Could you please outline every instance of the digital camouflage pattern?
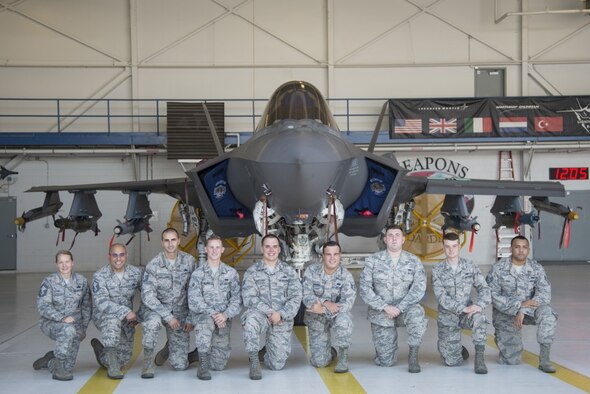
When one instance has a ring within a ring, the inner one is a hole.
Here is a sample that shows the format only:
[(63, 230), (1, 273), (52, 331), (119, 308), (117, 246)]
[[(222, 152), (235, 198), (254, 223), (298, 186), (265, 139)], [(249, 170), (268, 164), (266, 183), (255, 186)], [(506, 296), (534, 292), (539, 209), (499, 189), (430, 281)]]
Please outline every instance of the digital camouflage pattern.
[[(91, 296), (87, 280), (81, 275), (73, 273), (68, 284), (58, 273), (54, 273), (44, 279), (40, 287), (37, 299), (37, 308), (40, 315), (39, 325), (44, 334), (56, 341), (54, 353), (55, 357), (61, 361), (66, 372), (71, 373), (75, 364), (81, 339), (85, 334), (91, 318), (92, 311)], [(76, 320), (72, 324), (61, 322), (66, 316), (71, 316)]]
[[(479, 268), (471, 261), (460, 257), (455, 271), (446, 260), (436, 265), (432, 271), (432, 287), (438, 302), (438, 349), (446, 365), (453, 366), (462, 364), (463, 360), (461, 353), (462, 348), (461, 341), (461, 329), (472, 329), (472, 338), (474, 345), (485, 345), (488, 321), (483, 311), (491, 302), (491, 293), (486, 281)], [(474, 303), (483, 309), (482, 312), (472, 314), (469, 318), (463, 310)], [(473, 301), (471, 296), (474, 287), (478, 297)]]
[[(242, 297), (245, 310), (241, 317), (245, 346), (247, 353), (258, 352), (264, 345), (263, 340), (266, 340), (265, 364), (269, 369), (278, 370), (283, 368), (291, 351), (291, 335), (295, 317), (300, 307), (302, 298), (302, 286), (299, 278), (295, 270), (285, 263), (279, 260), (273, 270), (265, 266), (264, 262), (260, 260), (247, 269), (244, 275), (242, 287)], [(269, 322), (268, 316), (273, 310), (281, 314), (281, 323), (274, 325)]]
[[(511, 257), (507, 257), (494, 264), (486, 279), (491, 290), (493, 309), (492, 319), (495, 330), (495, 340), (500, 352), (500, 362), (504, 364), (520, 364), (523, 347), (521, 331), (514, 326), (514, 317), (521, 311), (525, 316), (523, 321), (525, 325), (537, 325), (537, 341), (541, 344), (552, 344), (557, 324), (557, 314), (550, 305), (551, 299), (551, 285), (542, 266), (535, 261), (527, 258), (520, 274), (513, 270)], [(535, 308), (521, 308), (521, 302), (530, 299), (536, 300), (540, 304)]]
[[(191, 276), (188, 293), (189, 308), (195, 320), (196, 345), (200, 353), (209, 353), (209, 367), (214, 370), (223, 370), (231, 354), (230, 337), (232, 319), (241, 312), (241, 292), (238, 273), (235, 269), (221, 262), (217, 272), (213, 271), (209, 265), (205, 263), (196, 269)], [(223, 313), (227, 316), (226, 327), (222, 328), (217, 327), (212, 316), (217, 313)]]
[[(131, 358), (133, 349), (135, 329), (134, 325), (127, 324), (126, 316), (133, 311), (134, 298), (141, 291), (142, 270), (136, 266), (126, 265), (121, 281), (108, 263), (93, 274), (92, 290), (93, 310), (93, 322), (102, 335), (103, 345), (107, 347), (113, 347), (117, 349), (117, 355), (120, 365), (126, 365)], [(107, 365), (104, 353), (100, 357), (102, 364)]]
[(174, 331), (166, 324), (166, 333), (169, 344), (170, 355), (169, 360), (174, 369), (183, 370), (188, 367), (188, 357), (190, 333), (182, 331), (185, 323), (193, 323), (189, 318), (188, 298), (187, 296), (190, 277), (195, 268), (195, 258), (190, 254), (178, 251), (178, 255), (173, 265), (168, 260), (162, 251), (148, 263), (143, 274), (141, 295), (142, 303), (139, 314), (143, 327), (143, 343), (144, 349), (152, 349), (156, 346), (158, 334), (160, 327), (175, 318), (181, 322), (181, 327)]
[[(317, 263), (309, 266), (305, 271), (303, 279), (303, 303), (308, 309), (318, 301), (322, 303), (329, 300), (340, 305), (340, 310), (336, 315), (332, 315), (328, 309), (324, 307), (324, 314), (313, 313), (306, 310), (304, 317), (304, 322), (308, 328), (311, 357), (310, 363), (317, 367), (324, 367), (331, 362), (331, 347), (350, 347), (353, 325), (351, 310), (356, 298), (356, 286), (352, 274), (345, 268), (340, 265), (332, 275), (325, 274), (323, 263)], [(333, 330), (333, 342), (331, 339)]]
[[(368, 319), (371, 323), (374, 345), (377, 353), (376, 364), (383, 366), (392, 366), (397, 359), (397, 352), (398, 348), (396, 327), (406, 327), (408, 334), (408, 346), (415, 347), (420, 345), (427, 326), (427, 321), (423, 308), (419, 303), (425, 295), (426, 285), (426, 275), (422, 264), (418, 257), (405, 251), (401, 252), (400, 258), (395, 268), (388, 251), (384, 250), (365, 258), (365, 265), (360, 276), (360, 295), (364, 302), (368, 304)], [(396, 319), (389, 319), (384, 312), (384, 307), (390, 305), (400, 308), (401, 313)]]

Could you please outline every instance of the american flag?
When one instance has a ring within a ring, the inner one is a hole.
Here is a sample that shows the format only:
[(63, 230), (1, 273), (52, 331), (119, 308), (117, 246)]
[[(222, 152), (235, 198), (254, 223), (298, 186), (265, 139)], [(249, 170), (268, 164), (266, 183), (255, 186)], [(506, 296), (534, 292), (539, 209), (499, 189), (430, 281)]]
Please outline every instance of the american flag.
[(448, 119), (442, 118), (429, 118), (429, 134), (434, 134), (457, 133), (457, 119), (455, 118)]
[(394, 133), (422, 133), (422, 119), (395, 119), (394, 128)]

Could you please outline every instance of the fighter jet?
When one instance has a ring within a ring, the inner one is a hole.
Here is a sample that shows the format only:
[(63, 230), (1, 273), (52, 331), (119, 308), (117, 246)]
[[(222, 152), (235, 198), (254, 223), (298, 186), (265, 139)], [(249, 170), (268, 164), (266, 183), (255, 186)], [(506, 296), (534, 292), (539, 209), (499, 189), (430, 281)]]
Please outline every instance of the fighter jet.
[[(96, 222), (101, 215), (93, 196), (96, 190), (119, 190), (130, 195), (125, 220), (114, 227), (118, 234), (149, 230), (149, 220), (152, 214), (147, 197), (149, 193), (164, 193), (178, 200), (185, 231), (192, 224), (203, 237), (209, 229), (223, 238), (272, 233), (281, 239), (284, 259), (299, 269), (318, 256), (323, 242), (339, 233), (354, 236), (375, 237), (388, 224), (394, 223), (409, 226), (416, 195), (427, 193), (447, 195), (441, 211), (445, 219), (444, 230), (475, 231), (480, 228), (476, 218), (470, 217), (463, 196), (473, 194), (495, 195), (499, 196), (491, 211), (500, 223), (515, 217), (525, 217), (516, 196), (530, 196), (534, 208), (562, 216), (567, 223), (577, 217), (569, 208), (550, 202), (547, 197), (565, 197), (564, 187), (559, 182), (531, 182), (484, 180), (443, 180), (409, 175), (393, 156), (383, 157), (356, 147), (340, 131), (326, 102), (317, 88), (304, 81), (291, 81), (280, 86), (272, 95), (251, 138), (239, 147), (200, 164), (186, 172), (187, 178), (97, 184), (33, 187), (28, 192), (43, 192), (47, 195), (43, 206), (24, 213), (16, 222), (22, 230), (29, 221), (56, 214), (61, 206), (58, 191), (68, 191), (76, 194), (78, 202), (66, 220), (55, 221), (56, 226), (68, 224), (76, 231), (91, 229), (97, 232)], [(86, 226), (73, 226), (80, 222)]]

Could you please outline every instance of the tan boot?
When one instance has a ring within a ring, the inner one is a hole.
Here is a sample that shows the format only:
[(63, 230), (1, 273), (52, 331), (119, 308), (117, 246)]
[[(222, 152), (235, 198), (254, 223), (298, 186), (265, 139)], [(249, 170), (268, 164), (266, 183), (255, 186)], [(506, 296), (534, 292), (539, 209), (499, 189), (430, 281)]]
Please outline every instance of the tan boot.
[(476, 374), (487, 374), (488, 372), (487, 366), (486, 366), (484, 358), (485, 345), (475, 345), (475, 351), (476, 349), (474, 365), (474, 370)]
[(249, 355), (250, 367), (250, 371), (249, 376), (251, 380), (258, 380), (262, 379), (261, 369), (260, 362), (258, 356), (258, 352), (250, 352)]
[(155, 368), (153, 356), (153, 349), (148, 349), (144, 348), (144, 360), (143, 367), (141, 375), (141, 378), (146, 379), (153, 378), (155, 373)]
[(540, 347), (539, 362), (539, 366), (538, 368), (542, 371), (546, 373), (555, 373), (556, 371), (555, 367), (551, 364), (549, 354), (550, 356), (550, 344), (541, 344)]
[(53, 351), (49, 351), (42, 357), (36, 360), (33, 364), (33, 368), (36, 370), (43, 369), (47, 369), (48, 367), (49, 361), (54, 358), (55, 358), (54, 353)]
[(337, 364), (335, 368), (335, 373), (344, 373), (348, 372), (348, 347), (340, 347), (339, 349), (338, 356), (338, 360)]
[(116, 348), (112, 347), (105, 348), (105, 353), (107, 368), (107, 376), (111, 379), (122, 379), (124, 376), (120, 368), (120, 364), (117, 356), (117, 352)]
[(161, 366), (168, 360), (169, 356), (169, 342), (167, 341), (165, 345), (161, 350), (157, 352), (154, 362), (156, 366)]
[(418, 362), (418, 353), (419, 347), (417, 346), (410, 346), (410, 350), (408, 360), (408, 371), (411, 373), (417, 373), (421, 372), (421, 368)]
[(71, 372), (66, 371), (65, 366), (65, 361), (57, 358), (52, 358), (48, 364), (48, 367), (52, 373), (52, 377), (54, 380), (65, 381), (69, 381), (73, 379), (73, 376)]
[(207, 353), (200, 353), (199, 356), (199, 364), (197, 372), (197, 376), (199, 380), (211, 380), (211, 375), (209, 369), (209, 354)]
[(107, 367), (101, 360), (101, 356), (104, 350), (104, 346), (103, 345), (97, 338), (93, 338), (90, 343), (93, 349), (95, 356), (96, 359), (99, 365), (104, 368), (108, 368)]

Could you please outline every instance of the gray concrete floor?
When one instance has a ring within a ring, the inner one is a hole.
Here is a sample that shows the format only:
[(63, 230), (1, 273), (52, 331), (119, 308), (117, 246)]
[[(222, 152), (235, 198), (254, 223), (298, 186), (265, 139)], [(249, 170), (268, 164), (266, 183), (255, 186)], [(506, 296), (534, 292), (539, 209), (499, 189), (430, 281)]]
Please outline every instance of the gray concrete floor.
[[(436, 347), (437, 332), (435, 319), (429, 317), (428, 328), (419, 354), (423, 373), (410, 375), (407, 371), (407, 352), (404, 329), (400, 329), (400, 353), (397, 365), (391, 368), (379, 368), (373, 362), (374, 352), (365, 306), (358, 297), (354, 309), (355, 325), (350, 353), (350, 374), (332, 375), (333, 366), (319, 371), (311, 367), (301, 340), (293, 334), (291, 355), (284, 370), (280, 371), (263, 370), (263, 379), (259, 381), (248, 380), (248, 363), (242, 340), (239, 320), (235, 320), (232, 329), (232, 356), (226, 370), (221, 372), (213, 372), (213, 379), (208, 382), (197, 381), (195, 364), (185, 371), (176, 372), (167, 364), (157, 369), (155, 379), (145, 380), (140, 378), (142, 355), (131, 365), (124, 379), (116, 382), (109, 381), (100, 374), (89, 343), (90, 338), (99, 336), (96, 329), (91, 323), (86, 339), (81, 346), (72, 382), (53, 381), (47, 371), (33, 371), (32, 362), (52, 348), (53, 342), (42, 334), (37, 325), (38, 316), (35, 305), (35, 298), (40, 284), (45, 274), (24, 274), (0, 273), (0, 392), (34, 393), (39, 394), (86, 392), (148, 393), (183, 392), (250, 393), (355, 392), (381, 393), (385, 392), (414, 393), (565, 393), (590, 392), (590, 263), (575, 264), (546, 264), (546, 270), (553, 287), (553, 305), (559, 314), (559, 325), (552, 351), (552, 360), (558, 365), (558, 374), (544, 374), (537, 369), (536, 358), (538, 351), (534, 327), (525, 327), (523, 335), (526, 350), (533, 354), (531, 362), (516, 366), (505, 366), (497, 364), (497, 350), (492, 344), (486, 348), (487, 375), (474, 375), (472, 356), (465, 365), (454, 368), (442, 367)], [(423, 304), (432, 315), (436, 309), (436, 302), (429, 286)], [(473, 355), (473, 347), (469, 336), (463, 335), (463, 343)], [(488, 334), (493, 334), (493, 328), (489, 327)], [(357, 278), (359, 270), (352, 270)], [(160, 343), (165, 343), (161, 332)]]

